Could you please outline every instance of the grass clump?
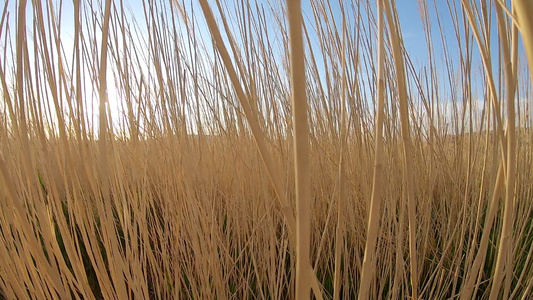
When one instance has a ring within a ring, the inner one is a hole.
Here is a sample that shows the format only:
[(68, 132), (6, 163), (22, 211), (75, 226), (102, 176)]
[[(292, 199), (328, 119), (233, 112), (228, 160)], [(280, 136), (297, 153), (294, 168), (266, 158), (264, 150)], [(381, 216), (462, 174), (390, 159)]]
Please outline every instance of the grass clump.
[(531, 249), (533, 242), (531, 96), (532, 31), (528, 17), (533, 12), (527, 0), (482, 2), (461, 0), (437, 4), (418, 2), (427, 55), (420, 61), (408, 50), (397, 5), (394, 1), (311, 1), (309, 5), (271, 1), (147, 1), (130, 8), (122, 1), (45, 2), (7, 1), (0, 9), (0, 96), (0, 299), (306, 299), (379, 299), (527, 299), (533, 289)]

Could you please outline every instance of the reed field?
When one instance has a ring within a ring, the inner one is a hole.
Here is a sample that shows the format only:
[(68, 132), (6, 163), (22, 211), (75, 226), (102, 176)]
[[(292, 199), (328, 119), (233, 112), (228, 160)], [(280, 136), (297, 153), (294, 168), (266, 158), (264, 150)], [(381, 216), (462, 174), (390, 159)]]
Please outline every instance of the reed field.
[(143, 1), (103, 0), (45, 1), (9, 0), (0, 6), (0, 299), (495, 299), (533, 299), (533, 134), (532, 127), (533, 2), (526, 0), (419, 0), (408, 18), (417, 18), (423, 27), (416, 37), (422, 48), (413, 49), (406, 40), (399, 8), (406, 1), (382, 0), (287, 0), (149, 0)]

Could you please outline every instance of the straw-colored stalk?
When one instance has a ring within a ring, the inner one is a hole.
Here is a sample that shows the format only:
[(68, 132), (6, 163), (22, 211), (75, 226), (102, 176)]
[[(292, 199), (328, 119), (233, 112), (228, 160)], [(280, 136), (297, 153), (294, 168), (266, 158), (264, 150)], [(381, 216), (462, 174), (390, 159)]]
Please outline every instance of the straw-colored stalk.
[(404, 183), (405, 193), (407, 197), (409, 233), (409, 247), (411, 287), (412, 291), (411, 297), (415, 300), (418, 299), (418, 263), (416, 241), (416, 204), (414, 187), (413, 182), (413, 163), (409, 116), (409, 103), (406, 79), (404, 65), (404, 58), (402, 52), (402, 42), (400, 34), (400, 26), (395, 20), (391, 7), (391, 3), (387, 0), (385, 0), (385, 11), (390, 31), (390, 38), (396, 75), (396, 82), (398, 90), (398, 97), (400, 109), (401, 128), (401, 132), (403, 147), (404, 171)]
[(376, 247), (380, 226), (379, 222), (381, 211), (381, 204), (383, 200), (384, 184), (383, 180), (384, 164), (383, 126), (385, 117), (384, 113), (385, 97), (385, 76), (384, 72), (385, 52), (385, 46), (383, 10), (383, 0), (377, 0), (378, 37), (377, 35), (378, 48), (377, 61), (378, 61), (377, 80), (377, 106), (376, 111), (375, 140), (375, 158), (373, 180), (372, 191), (367, 228), (367, 234), (359, 294), (359, 299), (370, 299), (369, 295), (374, 272), (375, 272), (375, 259)]
[[(127, 298), (127, 293), (124, 276), (124, 270), (126, 267), (121, 258), (119, 251), (120, 246), (115, 233), (115, 225), (113, 225), (110, 187), (109, 178), (108, 139), (108, 119), (106, 109), (108, 99), (107, 92), (107, 80), (108, 46), (102, 46), (100, 55), (99, 74), (98, 78), (99, 82), (99, 95), (100, 99), (99, 108), (99, 139), (100, 161), (100, 174), (102, 198), (97, 203), (98, 213), (103, 223), (104, 230), (103, 235), (104, 244), (106, 244), (106, 249), (110, 249), (111, 255), (117, 259), (110, 260), (110, 271), (116, 295), (120, 298)], [(111, 7), (112, 3), (111, 0), (106, 0), (105, 3), (101, 45), (107, 45), (110, 28)]]
[(516, 15), (516, 18), (519, 24), (520, 30), (521, 35), (523, 40), (525, 51), (528, 58), (529, 67), (532, 79), (533, 77), (533, 20), (531, 17), (533, 13), (533, 2), (528, 0), (513, 0), (513, 10)]
[[(343, 255), (345, 224), (344, 213), (346, 205), (346, 169), (345, 165), (346, 138), (348, 130), (347, 116), (345, 104), (341, 106), (341, 111), (340, 132), (339, 136), (340, 144), (340, 153), (338, 173), (337, 211), (337, 221), (335, 235), (335, 243), (334, 284), (333, 299), (336, 300), (340, 299), (340, 295), (342, 276), (341, 263), (342, 253)], [(346, 45), (347, 41), (346, 32), (346, 19), (343, 11), (342, 36), (342, 85), (341, 89), (342, 97), (342, 103), (346, 102), (347, 96), (346, 51), (347, 53)]]
[[(503, 62), (503, 68), (505, 80), (507, 111), (507, 127), (506, 134), (507, 140), (506, 179), (503, 224), (501, 235), (499, 242), (498, 254), (494, 273), (494, 277), (490, 294), (490, 299), (504, 298), (508, 298), (512, 277), (512, 250), (509, 246), (514, 244), (513, 239), (514, 209), (515, 211), (515, 181), (516, 175), (515, 170), (516, 159), (515, 106), (516, 74), (512, 69), (517, 67), (512, 65), (512, 56), (507, 34), (508, 34), (506, 23), (504, 17), (503, 10), (499, 3), (496, 3), (497, 23)], [(503, 295), (499, 292), (503, 278), (505, 278), (505, 285)], [(515, 45), (514, 50), (518, 50)]]
[(298, 0), (287, 0), (287, 9), (289, 25), (290, 47), (292, 107), (295, 169), (296, 201), (296, 299), (308, 299), (310, 296), (310, 292), (312, 277), (310, 259), (310, 236), (311, 210), (310, 187), (309, 132), (307, 116), (308, 114), (308, 107), (306, 91), (304, 48), (302, 33), (302, 25), (301, 2)]

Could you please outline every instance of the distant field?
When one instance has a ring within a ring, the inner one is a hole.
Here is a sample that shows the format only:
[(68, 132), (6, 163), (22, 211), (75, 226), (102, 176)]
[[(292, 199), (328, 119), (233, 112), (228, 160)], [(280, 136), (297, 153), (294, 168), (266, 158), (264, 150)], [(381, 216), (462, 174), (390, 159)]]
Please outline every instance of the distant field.
[(298, 1), (148, 1), (129, 4), (109, 0), (103, 1), (45, 2), (7, 1), (0, 13), (0, 197), (0, 299), (308, 299), (530, 299), (533, 294), (533, 151), (531, 76), (528, 60), (533, 58), (533, 29), (527, 16), (533, 14), (533, 7), (527, 0), (419, 2), (411, 17), (420, 19), (422, 31), (416, 36), (427, 48), (414, 50), (402, 28), (411, 22), (399, 13), (401, 1), (310, 1), (298, 6)]

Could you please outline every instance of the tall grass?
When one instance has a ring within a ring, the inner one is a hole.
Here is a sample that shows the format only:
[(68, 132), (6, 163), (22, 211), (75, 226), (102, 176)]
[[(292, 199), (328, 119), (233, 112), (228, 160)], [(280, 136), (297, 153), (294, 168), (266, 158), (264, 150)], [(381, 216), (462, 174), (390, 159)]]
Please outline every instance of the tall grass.
[(0, 95), (0, 299), (207, 299), (246, 298), (291, 299), (295, 298), (338, 299), (528, 299), (533, 292), (533, 216), (531, 102), (533, 39), (530, 17), (533, 9), (528, 1), (448, 1), (446, 6), (419, 1), (419, 12), (428, 57), (421, 60), (409, 51), (395, 1), (310, 1), (310, 5), (296, 1), (146, 1), (132, 10), (122, 1), (27, 2), (7, 1), (0, 9)]

